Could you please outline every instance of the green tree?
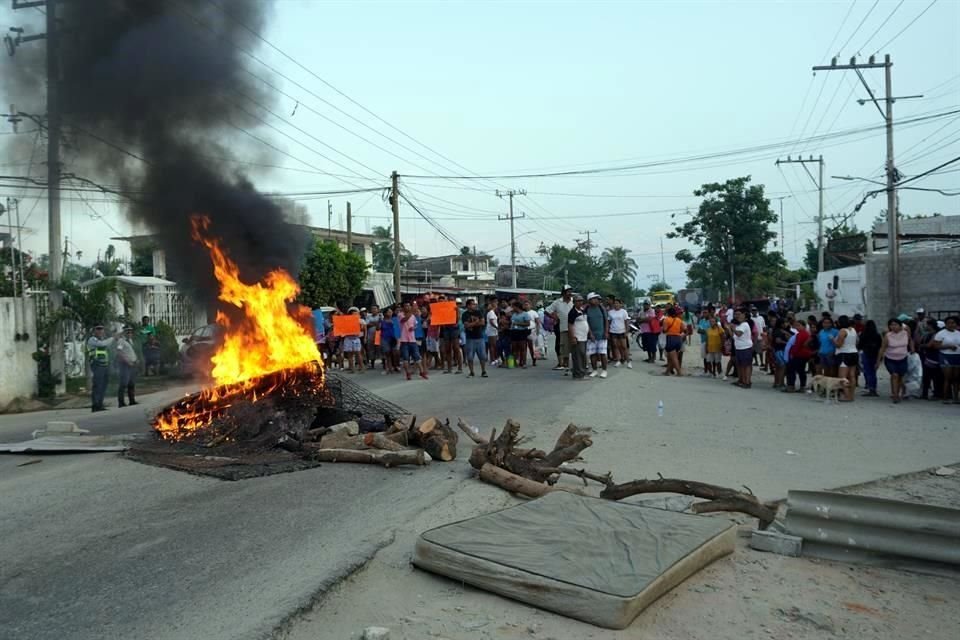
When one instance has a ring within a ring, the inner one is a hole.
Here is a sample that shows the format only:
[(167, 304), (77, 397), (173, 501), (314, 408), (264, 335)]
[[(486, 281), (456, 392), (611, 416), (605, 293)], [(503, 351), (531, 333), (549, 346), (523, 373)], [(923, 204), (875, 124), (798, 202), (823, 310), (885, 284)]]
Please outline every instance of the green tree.
[(633, 258), (629, 257), (629, 251), (623, 247), (619, 246), (605, 249), (602, 254), (600, 260), (602, 265), (610, 274), (611, 279), (616, 279), (625, 282), (633, 282), (636, 276), (637, 263)]
[(301, 292), (298, 301), (312, 308), (328, 305), (333, 306), (339, 303), (351, 303), (361, 292), (368, 270), (368, 266), (362, 257), (354, 253), (341, 250), (334, 242), (318, 238), (305, 258), (299, 277)]
[(671, 285), (665, 281), (660, 281), (652, 282), (648, 290), (648, 295), (651, 294), (662, 291), (672, 291)]
[[(824, 270), (837, 269), (862, 263), (862, 256), (866, 251), (866, 234), (858, 230), (855, 225), (848, 226), (845, 225), (828, 230), (825, 235), (824, 262)], [(804, 266), (815, 274), (818, 268), (818, 247), (812, 240), (807, 240), (805, 245)]]
[(765, 295), (774, 284), (778, 275), (786, 266), (781, 254), (768, 252), (766, 248), (775, 235), (769, 228), (779, 220), (764, 195), (764, 185), (751, 185), (749, 176), (727, 180), (723, 183), (704, 184), (693, 193), (703, 199), (696, 214), (683, 224), (675, 223), (672, 231), (666, 235), (670, 238), (683, 238), (701, 249), (697, 256), (687, 249), (677, 252), (676, 259), (689, 265), (687, 275), (691, 285), (711, 290), (731, 291), (730, 275), (732, 266), (737, 290), (746, 296)]
[[(381, 240), (373, 243), (372, 248), (373, 270), (379, 272), (392, 272), (394, 269), (394, 252), (392, 227), (375, 226), (372, 231), (372, 235)], [(401, 243), (400, 248), (400, 255), (401, 267), (414, 257)]]

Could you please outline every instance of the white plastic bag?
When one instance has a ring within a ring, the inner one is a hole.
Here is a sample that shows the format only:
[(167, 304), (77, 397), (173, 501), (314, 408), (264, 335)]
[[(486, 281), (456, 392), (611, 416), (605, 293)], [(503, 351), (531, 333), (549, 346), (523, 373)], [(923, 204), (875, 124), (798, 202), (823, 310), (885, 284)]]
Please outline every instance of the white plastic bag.
[(534, 339), (534, 344), (535, 350), (538, 355), (540, 359), (546, 358), (546, 346), (543, 334), (537, 333)]
[(903, 380), (905, 394), (910, 397), (917, 398), (921, 397), (922, 363), (919, 355), (915, 353), (910, 353), (907, 359), (907, 373)]

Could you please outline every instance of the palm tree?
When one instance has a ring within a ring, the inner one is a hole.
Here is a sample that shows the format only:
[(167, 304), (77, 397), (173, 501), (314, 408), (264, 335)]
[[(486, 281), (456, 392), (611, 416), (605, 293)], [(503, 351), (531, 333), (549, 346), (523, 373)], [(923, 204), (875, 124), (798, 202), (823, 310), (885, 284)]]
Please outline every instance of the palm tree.
[(630, 283), (634, 282), (636, 274), (637, 265), (636, 261), (629, 256), (629, 251), (623, 247), (611, 247), (604, 250), (601, 256), (601, 264), (610, 274), (611, 279), (615, 279)]
[[(381, 240), (373, 243), (372, 247), (373, 267), (374, 271), (388, 273), (393, 271), (394, 265), (394, 250), (392, 226), (374, 226), (372, 230), (372, 235)], [(414, 256), (400, 243), (400, 250), (401, 266)]]

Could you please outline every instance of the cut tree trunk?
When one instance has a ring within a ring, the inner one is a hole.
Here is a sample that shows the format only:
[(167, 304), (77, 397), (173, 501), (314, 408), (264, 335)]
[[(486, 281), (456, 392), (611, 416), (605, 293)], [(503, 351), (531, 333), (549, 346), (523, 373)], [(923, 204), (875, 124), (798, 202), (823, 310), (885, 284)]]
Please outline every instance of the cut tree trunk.
[(469, 460), (471, 465), (478, 470), (488, 463), (534, 481), (554, 483), (557, 478), (556, 468), (566, 462), (578, 460), (581, 452), (592, 444), (589, 429), (582, 429), (572, 424), (567, 427), (558, 440), (553, 451), (549, 453), (533, 448), (518, 448), (524, 439), (518, 434), (521, 425), (509, 418), (499, 436), (494, 430), (490, 439), (474, 447)]
[(411, 431), (412, 441), (421, 447), (435, 459), (446, 461), (453, 461), (456, 457), (456, 449), (458, 441), (458, 435), (449, 425), (449, 421), (443, 422), (437, 418), (431, 417), (414, 427)]
[(362, 451), (347, 449), (319, 449), (311, 452), (307, 457), (320, 462), (341, 462), (377, 464), (387, 467), (406, 465), (417, 465), (422, 466), (428, 462), (423, 450), (386, 451), (372, 450)]

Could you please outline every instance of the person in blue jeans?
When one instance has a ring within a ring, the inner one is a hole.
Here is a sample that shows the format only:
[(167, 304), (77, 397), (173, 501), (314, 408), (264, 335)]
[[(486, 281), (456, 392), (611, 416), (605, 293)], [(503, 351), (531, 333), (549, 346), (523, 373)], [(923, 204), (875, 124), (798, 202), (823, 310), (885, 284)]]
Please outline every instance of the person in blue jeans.
[(839, 333), (838, 329), (834, 327), (832, 319), (828, 317), (824, 317), (822, 321), (822, 327), (818, 333), (819, 346), (818, 359), (819, 357), (818, 374), (833, 377), (837, 377), (837, 365), (835, 351), (836, 347), (833, 341)]

